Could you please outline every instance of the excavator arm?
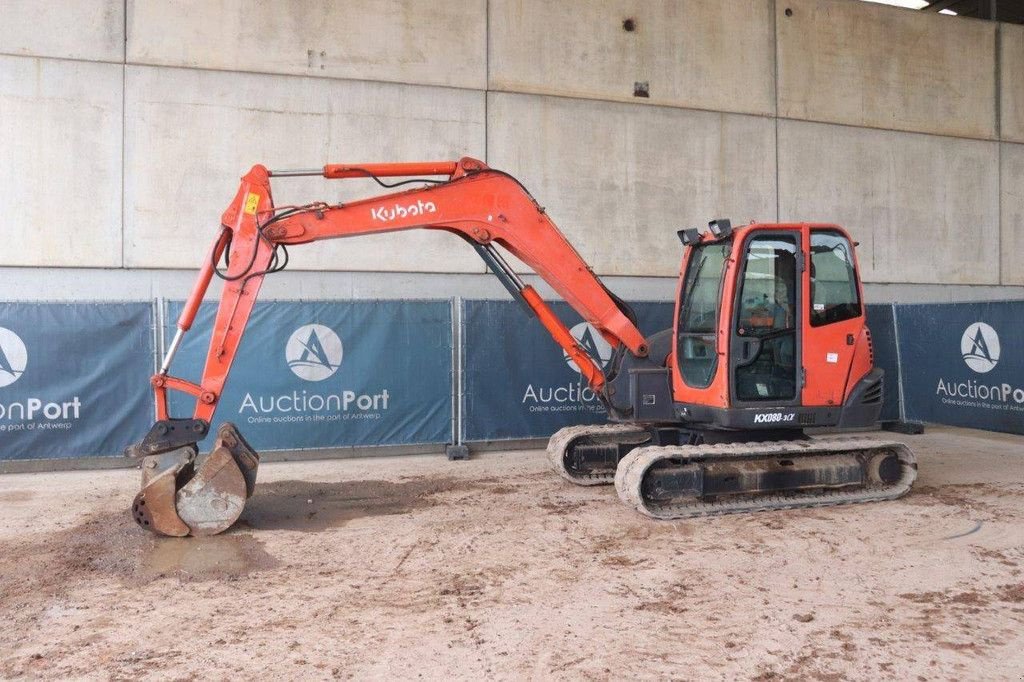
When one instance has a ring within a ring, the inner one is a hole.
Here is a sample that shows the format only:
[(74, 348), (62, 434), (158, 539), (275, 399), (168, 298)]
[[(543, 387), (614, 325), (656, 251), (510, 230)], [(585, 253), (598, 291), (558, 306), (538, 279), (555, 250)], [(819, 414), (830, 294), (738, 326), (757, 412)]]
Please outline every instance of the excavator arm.
[[(254, 485), (258, 457), (231, 424), (221, 427), (212, 453), (203, 461), (197, 460), (196, 443), (206, 437), (264, 277), (285, 266), (288, 246), (328, 239), (418, 229), (450, 231), (470, 243), (512, 295), (532, 313), (576, 364), (592, 389), (607, 402), (605, 373), (532, 287), (524, 284), (494, 245), (498, 244), (536, 272), (618, 351), (642, 358), (648, 354), (647, 342), (624, 304), (608, 291), (529, 193), (515, 178), (468, 157), (455, 162), (330, 165), (310, 171), (271, 171), (257, 164), (243, 177), (237, 194), (221, 218), (222, 230), (215, 241), (177, 322), (177, 331), (158, 373), (152, 377), (158, 421), (143, 441), (128, 448), (129, 456), (143, 458), (143, 487), (132, 508), (139, 525), (167, 535), (208, 534), (223, 531), (235, 521)], [(371, 178), (390, 188), (380, 177), (431, 176), (412, 181), (426, 186), (347, 203), (275, 207), (271, 191), (271, 178), (316, 174), (328, 179)], [(197, 384), (170, 375), (170, 365), (215, 275), (225, 281), (201, 381)], [(192, 419), (170, 418), (166, 391), (178, 390), (196, 398)], [(227, 262), (225, 271), (218, 270), (222, 258)]]

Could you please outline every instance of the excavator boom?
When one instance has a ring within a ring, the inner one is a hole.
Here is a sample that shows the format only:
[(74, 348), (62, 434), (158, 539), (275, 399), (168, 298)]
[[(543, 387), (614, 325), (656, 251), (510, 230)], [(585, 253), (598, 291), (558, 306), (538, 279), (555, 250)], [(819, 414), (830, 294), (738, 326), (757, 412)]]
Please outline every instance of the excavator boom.
[[(288, 246), (329, 239), (416, 229), (446, 230), (470, 243), (510, 292), (534, 315), (575, 363), (594, 391), (601, 397), (607, 381), (599, 363), (590, 356), (532, 287), (524, 283), (494, 245), (499, 245), (531, 268), (591, 324), (616, 349), (644, 358), (648, 346), (625, 305), (609, 292), (519, 181), (474, 159), (464, 158), (457, 162), (436, 162), (350, 165), (331, 164), (315, 170), (271, 171), (257, 164), (243, 177), (238, 192), (222, 216), (221, 229), (177, 321), (177, 330), (158, 373), (152, 377), (157, 421), (145, 439), (128, 449), (127, 455), (143, 459), (144, 485), (133, 506), (135, 518), (143, 526), (171, 536), (224, 530), (236, 520), (253, 486), (241, 486), (239, 480), (254, 481), (259, 459), (249, 446), (228, 447), (224, 442), (244, 443), (234, 426), (223, 426), (212, 455), (198, 459), (195, 444), (207, 435), (264, 277), (283, 269)], [(315, 203), (302, 206), (274, 207), (270, 178), (319, 175), (329, 179), (372, 178), (393, 177), (432, 176), (416, 180), (426, 186), (344, 204)], [(214, 275), (225, 281), (203, 372), (198, 384), (170, 375), (170, 366), (185, 333), (190, 329)], [(191, 418), (171, 418), (167, 390), (178, 390), (196, 398)], [(203, 530), (186, 522), (185, 517), (206, 519)], [(222, 258), (228, 263), (225, 272), (217, 268)], [(208, 469), (219, 466), (216, 476)]]

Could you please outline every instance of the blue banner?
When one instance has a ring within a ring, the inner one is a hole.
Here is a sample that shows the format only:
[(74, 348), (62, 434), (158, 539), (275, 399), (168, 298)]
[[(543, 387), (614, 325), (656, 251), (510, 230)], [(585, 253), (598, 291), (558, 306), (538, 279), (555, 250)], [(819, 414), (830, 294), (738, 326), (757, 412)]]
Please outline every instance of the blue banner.
[[(468, 300), (463, 302), (463, 355), (462, 436), (465, 441), (499, 440), (548, 436), (567, 425), (603, 423), (606, 419), (605, 410), (576, 368), (537, 320), (526, 313), (520, 305), (511, 301)], [(611, 346), (565, 302), (552, 302), (551, 307), (591, 355), (607, 365), (611, 358)], [(633, 304), (641, 331), (646, 335), (671, 327), (673, 303), (645, 302)]]
[(867, 321), (871, 334), (875, 366), (885, 370), (883, 401), (881, 420), (898, 420), (900, 416), (900, 379), (894, 313), (892, 304), (866, 305)]
[(154, 371), (154, 324), (151, 303), (72, 304), (40, 303), (0, 303), (0, 459), (39, 459), (121, 455), (125, 446), (146, 432), (153, 420), (153, 406), (148, 378)]
[(1019, 434), (1024, 433), (1024, 330), (1024, 302), (988, 302), (978, 303), (896, 305), (896, 320), (899, 336), (905, 407), (909, 419)]
[[(452, 391), (451, 306), (449, 301), (357, 301), (335, 302), (258, 302), (253, 311), (215, 417), (215, 422), (233, 421), (254, 448), (260, 450), (430, 443), (449, 443), (452, 439)], [(199, 383), (216, 311), (215, 303), (203, 305), (172, 366), (172, 374)], [(192, 398), (172, 393), (171, 416), (191, 416)], [(169, 305), (169, 335), (182, 304)]]

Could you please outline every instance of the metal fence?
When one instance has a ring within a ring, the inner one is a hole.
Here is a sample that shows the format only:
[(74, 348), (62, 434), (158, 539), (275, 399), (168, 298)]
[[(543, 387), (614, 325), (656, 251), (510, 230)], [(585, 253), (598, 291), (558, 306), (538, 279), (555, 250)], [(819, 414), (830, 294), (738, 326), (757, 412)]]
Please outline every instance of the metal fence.
[[(218, 409), (218, 421), (235, 421), (257, 449), (270, 450), (460, 443), (545, 437), (564, 425), (603, 422), (603, 409), (559, 347), (513, 301), (449, 300), (272, 301), (257, 304)], [(181, 303), (0, 303), (0, 460), (17, 460), (113, 456), (146, 432), (154, 414), (148, 382)], [(887, 372), (884, 419), (902, 418), (1024, 434), (1024, 302), (869, 305), (868, 318), (874, 341), (875, 362)], [(215, 305), (204, 305), (174, 364), (173, 373), (195, 381), (200, 377)], [(606, 342), (563, 302), (552, 306), (592, 355), (607, 363), (611, 352)], [(634, 303), (641, 329), (648, 334), (670, 326), (673, 306), (665, 302)], [(171, 411), (188, 417), (189, 400), (174, 398)]]

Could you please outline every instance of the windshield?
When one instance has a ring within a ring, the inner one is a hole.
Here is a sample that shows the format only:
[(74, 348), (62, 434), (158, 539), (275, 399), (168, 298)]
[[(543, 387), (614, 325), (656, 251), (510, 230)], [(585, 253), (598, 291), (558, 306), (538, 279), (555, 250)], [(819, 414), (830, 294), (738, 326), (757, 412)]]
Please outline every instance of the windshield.
[(716, 331), (723, 269), (731, 249), (731, 240), (695, 246), (689, 260), (681, 292), (680, 316), (678, 325), (677, 356), (681, 374), (687, 384), (696, 388), (705, 388), (710, 384), (717, 364)]

